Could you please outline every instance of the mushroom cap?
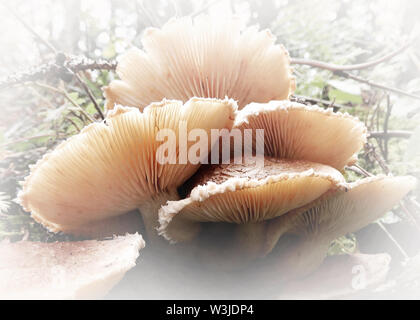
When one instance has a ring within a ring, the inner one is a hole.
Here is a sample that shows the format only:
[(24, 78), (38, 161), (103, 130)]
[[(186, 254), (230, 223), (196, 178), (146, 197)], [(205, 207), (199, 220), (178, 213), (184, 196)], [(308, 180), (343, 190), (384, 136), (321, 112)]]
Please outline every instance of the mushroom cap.
[(380, 175), (380, 176), (366, 178), (353, 183), (347, 184), (346, 188), (330, 191), (315, 201), (275, 219), (271, 220), (267, 227), (267, 233), (265, 253), (269, 253), (283, 234), (293, 234), (308, 240), (313, 247), (317, 247), (317, 240), (321, 243), (329, 242), (343, 235), (359, 230), (380, 217), (389, 210), (410, 191), (416, 187), (416, 179), (410, 176), (393, 177)]
[(272, 101), (265, 104), (252, 103), (248, 105), (238, 113), (234, 127), (242, 131), (248, 129), (264, 129), (264, 151), (266, 156), (281, 158), (311, 161), (328, 165), (340, 170), (346, 165), (353, 162), (356, 154), (363, 146), (366, 141), (366, 126), (356, 118), (346, 113), (335, 113), (331, 110), (326, 110), (316, 106), (307, 106), (299, 103), (287, 101)]
[(65, 242), (45, 243), (24, 241), (12, 243), (0, 242), (0, 299), (90, 299), (103, 297), (122, 278), (127, 271), (135, 266), (140, 251), (145, 245), (140, 234), (132, 234), (103, 241), (90, 240), (75, 242)]
[(135, 107), (142, 109), (150, 103), (165, 98), (185, 101), (194, 96), (224, 99), (225, 95), (237, 101), (240, 108), (251, 102), (265, 102), (276, 99), (287, 99), (295, 87), (295, 82), (290, 66), (290, 59), (288, 53), (283, 46), (275, 44), (275, 38), (268, 30), (260, 31), (255, 27), (244, 28), (238, 19), (223, 19), (202, 15), (192, 19), (188, 17), (171, 20), (160, 29), (147, 28), (142, 37), (143, 51), (135, 47), (119, 57), (116, 71), (121, 80), (112, 81), (104, 90), (107, 101), (106, 106), (109, 111), (114, 108), (115, 103)]
[(239, 224), (259, 222), (274, 218), (314, 200), (331, 188), (337, 187), (345, 181), (341, 174), (333, 168), (323, 165), (306, 161), (299, 161), (281, 160), (273, 158), (264, 158), (264, 166), (251, 166), (233, 163), (225, 165), (215, 165), (206, 168), (207, 172), (198, 172), (196, 176), (200, 177), (187, 198), (179, 201), (168, 201), (167, 205), (162, 207), (159, 212), (160, 227), (158, 231), (170, 241), (186, 241), (194, 237), (199, 230), (199, 222), (226, 222)]
[[(187, 133), (196, 128), (204, 129), (209, 136), (211, 129), (232, 128), (236, 107), (235, 101), (225, 100), (192, 98), (184, 105), (179, 101), (164, 100), (160, 103), (151, 104), (141, 112), (138, 108), (118, 107), (112, 111), (104, 122), (92, 124), (83, 129), (81, 133), (70, 138), (62, 143), (50, 153), (46, 154), (31, 170), (30, 174), (23, 183), (23, 188), (18, 197), (24, 209), (32, 213), (33, 218), (51, 230), (75, 233), (85, 224), (112, 217), (139, 207), (138, 205), (155, 197), (164, 192), (175, 190), (198, 169), (200, 164), (194, 164), (189, 161), (183, 164), (179, 161), (179, 146), (180, 124), (185, 122)], [(161, 164), (156, 155), (158, 148), (164, 143), (156, 139), (157, 132), (164, 129), (172, 129), (176, 134), (176, 164)], [(196, 142), (187, 141), (187, 149)]]

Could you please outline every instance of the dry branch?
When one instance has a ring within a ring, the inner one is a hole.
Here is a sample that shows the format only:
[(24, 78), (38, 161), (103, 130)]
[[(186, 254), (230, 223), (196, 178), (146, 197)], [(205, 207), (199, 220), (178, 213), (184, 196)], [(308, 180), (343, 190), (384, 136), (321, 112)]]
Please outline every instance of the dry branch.
[(408, 42), (398, 49), (382, 57), (372, 61), (364, 63), (351, 65), (340, 65), (328, 63), (325, 62), (307, 59), (292, 58), (291, 61), (292, 64), (306, 65), (312, 67), (328, 70), (334, 73), (335, 75), (360, 82), (376, 88), (402, 95), (415, 99), (420, 100), (420, 96), (400, 89), (380, 84), (354, 75), (349, 73), (348, 71), (357, 70), (362, 70), (379, 64), (384, 62), (401, 53), (411, 45), (415, 41), (410, 41), (412, 42)]
[(289, 98), (293, 101), (299, 102), (300, 103), (313, 105), (318, 104), (323, 105), (329, 107), (333, 107), (338, 109), (354, 107), (351, 105), (338, 104), (332, 101), (309, 97), (298, 95), (294, 95)]
[(360, 64), (348, 65), (340, 65), (328, 63), (323, 62), (314, 60), (306, 59), (292, 58), (291, 61), (292, 64), (297, 64), (306, 65), (327, 70), (334, 72), (341, 71), (362, 70), (379, 64), (386, 61), (399, 54), (409, 47), (411, 44), (411, 42), (405, 44), (398, 49), (382, 57), (372, 61)]
[(67, 81), (72, 77), (72, 73), (77, 73), (81, 71), (92, 70), (114, 70), (116, 66), (116, 61), (96, 60), (89, 59), (85, 57), (75, 56), (67, 56), (62, 53), (58, 53), (54, 62), (51, 62), (37, 66), (25, 71), (11, 75), (0, 82), (0, 90), (8, 87), (26, 82), (31, 82), (53, 78), (60, 78)]

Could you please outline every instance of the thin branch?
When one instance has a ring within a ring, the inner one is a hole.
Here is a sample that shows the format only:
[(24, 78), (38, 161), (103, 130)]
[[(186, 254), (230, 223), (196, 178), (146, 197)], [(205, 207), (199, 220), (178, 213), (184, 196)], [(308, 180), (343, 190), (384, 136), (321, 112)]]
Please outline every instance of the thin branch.
[[(96, 110), (100, 116), (102, 120), (105, 119), (104, 115), (98, 104), (93, 96), (93, 94), (86, 84), (81, 78), (78, 73), (73, 72), (74, 75), (92, 102)], [(70, 70), (69, 68), (68, 70)]]
[[(290, 98), (291, 101), (295, 101), (301, 103), (306, 104), (308, 103), (312, 105), (317, 104), (321, 104), (327, 107), (331, 106), (331, 101), (316, 98), (298, 95), (293, 94)], [(338, 104), (334, 102), (333, 107), (341, 109), (342, 108), (349, 108), (353, 106), (349, 105)]]
[(355, 164), (352, 166), (356, 168), (366, 177), (368, 177), (373, 176), (373, 175), (363, 168), (357, 164)]
[(354, 80), (359, 82), (362, 83), (368, 84), (369, 86), (381, 89), (387, 91), (413, 98), (414, 99), (420, 100), (420, 96), (400, 89), (380, 84), (377, 83), (370, 80), (364, 79), (360, 77), (356, 76), (353, 75), (343, 71), (336, 71), (335, 74), (339, 76)]
[[(21, 22), (28, 31), (32, 33), (32, 35), (40, 40), (45, 44), (46, 44), (48, 48), (56, 54), (56, 63), (49, 65), (54, 68), (54, 66), (63, 69), (60, 71), (67, 71), (71, 74), (74, 75), (94, 105), (95, 108), (99, 114), (102, 119), (104, 119), (104, 115), (102, 111), (94, 98), (92, 93), (86, 84), (81, 78), (76, 71), (65, 65), (67, 58), (65, 54), (59, 52), (54, 46), (44, 39), (19, 16), (13, 12), (13, 10), (7, 6), (2, 2), (12, 13), (15, 17), (17, 19)], [(62, 76), (66, 74), (62, 72)], [(0, 88), (2, 87), (0, 81)]]
[(115, 70), (117, 65), (116, 60), (109, 61), (103, 59), (95, 60), (82, 56), (66, 55), (66, 60), (64, 66), (70, 69), (74, 72), (89, 70)]
[(397, 247), (398, 249), (403, 255), (406, 260), (409, 260), (409, 257), (405, 250), (402, 247), (389, 231), (387, 229), (381, 221), (377, 221), (377, 223), (382, 230), (389, 238)]
[(71, 118), (67, 117), (66, 116), (66, 120), (70, 122), (76, 129), (79, 134), (81, 130), (79, 127)]
[(360, 169), (362, 168), (357, 165), (352, 165), (354, 166), (345, 166), (345, 170), (351, 171), (361, 176), (366, 177), (367, 175), (366, 176), (366, 172), (363, 168), (363, 170)]
[(309, 66), (327, 70), (334, 72), (341, 71), (362, 70), (379, 64), (388, 60), (399, 54), (409, 47), (413, 42), (408, 42), (398, 49), (384, 56), (372, 61), (364, 63), (351, 65), (340, 65), (328, 63), (323, 62), (309, 59), (291, 58), (291, 64), (307, 65)]
[(55, 92), (61, 94), (75, 107), (88, 119), (89, 119), (92, 123), (96, 121), (72, 98), (71, 97), (67, 92), (68, 91), (62, 90), (45, 84), (37, 83), (39, 82), (34, 82), (34, 84), (42, 88), (44, 88)]
[(390, 171), (388, 167), (388, 166), (384, 160), (376, 151), (375, 147), (370, 143), (366, 143), (365, 146), (366, 153), (369, 157), (370, 154), (376, 161), (382, 169), (386, 175), (389, 175)]
[(386, 61), (399, 54), (409, 47), (413, 42), (413, 41), (406, 43), (400, 48), (382, 57), (372, 61), (360, 64), (348, 65), (342, 65), (332, 64), (314, 60), (306, 59), (292, 58), (290, 63), (295, 64), (306, 65), (317, 68), (328, 70), (334, 73), (335, 75), (354, 80), (363, 83), (367, 84), (370, 86), (398, 94), (407, 96), (416, 99), (420, 100), (420, 96), (400, 89), (380, 84), (351, 74), (346, 71), (348, 71), (365, 69), (379, 64)]
[[(42, 80), (52, 78), (60, 78), (67, 81), (66, 76), (68, 73), (73, 74), (83, 71), (90, 70), (114, 70), (116, 67), (116, 61), (107, 61), (102, 59), (98, 60), (93, 60), (85, 57), (75, 56), (66, 56), (62, 53), (58, 53), (56, 56), (56, 61), (51, 62), (37, 66), (25, 71), (13, 74), (0, 81), (0, 89), (2, 89), (15, 85), (27, 82)], [(65, 62), (61, 62), (63, 58)]]

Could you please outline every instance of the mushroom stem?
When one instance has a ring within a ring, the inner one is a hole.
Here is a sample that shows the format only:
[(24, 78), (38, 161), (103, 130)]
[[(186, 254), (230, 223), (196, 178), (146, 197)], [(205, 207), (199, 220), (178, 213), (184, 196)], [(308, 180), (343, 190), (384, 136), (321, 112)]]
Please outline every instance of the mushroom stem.
[(170, 200), (179, 200), (179, 196), (175, 189), (172, 191), (164, 192), (160, 193), (139, 205), (138, 208), (142, 216), (143, 221), (146, 231), (148, 241), (154, 244), (163, 243), (167, 242), (164, 238), (158, 235), (157, 229), (159, 225), (158, 216), (158, 212), (162, 205), (164, 205)]
[(305, 238), (300, 238), (285, 250), (275, 257), (278, 262), (278, 271), (285, 276), (285, 280), (288, 281), (294, 279), (305, 277), (313, 272), (320, 266), (327, 255), (331, 241), (330, 237), (303, 237)]
[(247, 223), (243, 224), (239, 224), (236, 229), (234, 248), (240, 257), (240, 258), (244, 258), (249, 261), (253, 260), (257, 258), (261, 255), (265, 239), (266, 225), (264, 221), (263, 222)]

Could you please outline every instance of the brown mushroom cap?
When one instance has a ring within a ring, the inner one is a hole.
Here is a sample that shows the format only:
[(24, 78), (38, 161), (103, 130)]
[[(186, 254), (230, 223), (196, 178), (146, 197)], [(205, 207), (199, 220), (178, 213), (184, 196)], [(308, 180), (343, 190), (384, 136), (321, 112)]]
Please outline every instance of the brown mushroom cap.
[(104, 90), (107, 101), (106, 107), (109, 111), (114, 108), (115, 103), (135, 107), (142, 109), (151, 102), (165, 98), (186, 101), (193, 96), (223, 99), (227, 96), (237, 101), (240, 108), (251, 102), (265, 102), (276, 99), (287, 99), (295, 87), (294, 77), (292, 77), (288, 53), (283, 46), (275, 44), (275, 38), (268, 30), (258, 31), (256, 27), (243, 28), (238, 19), (217, 19), (202, 15), (193, 20), (189, 17), (174, 19), (165, 24), (161, 29), (147, 28), (142, 39), (144, 51), (136, 48), (130, 50), (118, 58), (117, 73), (122, 80), (115, 80)]
[(160, 227), (158, 231), (169, 240), (176, 242), (189, 240), (195, 236), (199, 229), (199, 222), (226, 222), (240, 224), (255, 223), (274, 218), (314, 200), (331, 188), (337, 186), (345, 180), (338, 171), (328, 166), (304, 161), (281, 160), (273, 158), (265, 158), (264, 166), (249, 166), (242, 164), (214, 165), (206, 172), (200, 172), (196, 175), (201, 177), (186, 199), (178, 201), (169, 201), (167, 205), (162, 207), (159, 212)]
[(104, 241), (88, 240), (89, 241), (44, 243), (24, 241), (14, 243), (0, 242), (0, 299), (90, 299), (103, 297), (115, 284), (119, 282), (126, 272), (134, 266), (140, 250), (145, 245), (141, 236), (137, 234), (132, 234)]
[(298, 103), (287, 101), (273, 101), (263, 104), (251, 103), (238, 113), (234, 127), (242, 131), (246, 129), (264, 129), (264, 155), (280, 158), (311, 161), (328, 165), (340, 170), (346, 165), (354, 161), (355, 155), (363, 146), (366, 141), (366, 129), (363, 123), (356, 118), (347, 114), (337, 113), (314, 106), (308, 106)]
[[(34, 219), (48, 227), (52, 231), (59, 231), (77, 233), (87, 224), (121, 214), (146, 204), (150, 204), (163, 198), (167, 200), (163, 194), (175, 194), (177, 188), (197, 170), (200, 164), (194, 164), (188, 161), (184, 164), (178, 162), (174, 164), (160, 164), (156, 155), (157, 149), (164, 143), (156, 140), (156, 133), (162, 129), (172, 129), (179, 136), (179, 124), (185, 120), (188, 132), (195, 128), (204, 129), (208, 135), (211, 129), (232, 128), (236, 105), (232, 100), (224, 100), (192, 98), (184, 105), (179, 101), (165, 101), (150, 105), (141, 112), (138, 108), (118, 107), (109, 114), (105, 122), (92, 124), (85, 128), (81, 133), (70, 138), (44, 157), (31, 169), (31, 173), (23, 183), (23, 189), (19, 195), (20, 201), (25, 210), (31, 212)], [(176, 144), (176, 156), (179, 156), (178, 138)], [(188, 141), (188, 147), (196, 142)]]
[(346, 188), (329, 192), (313, 202), (270, 221), (267, 227), (265, 253), (269, 253), (274, 247), (282, 236), (288, 234), (297, 236), (298, 240), (294, 244), (285, 254), (279, 256), (278, 262), (281, 266), (282, 272), (290, 272), (300, 277), (307, 274), (318, 267), (326, 256), (329, 245), (335, 239), (346, 234), (359, 230), (380, 217), (390, 209), (411, 190), (416, 186), (416, 179), (409, 176), (400, 177), (378, 176), (363, 179), (354, 183), (348, 184)]

